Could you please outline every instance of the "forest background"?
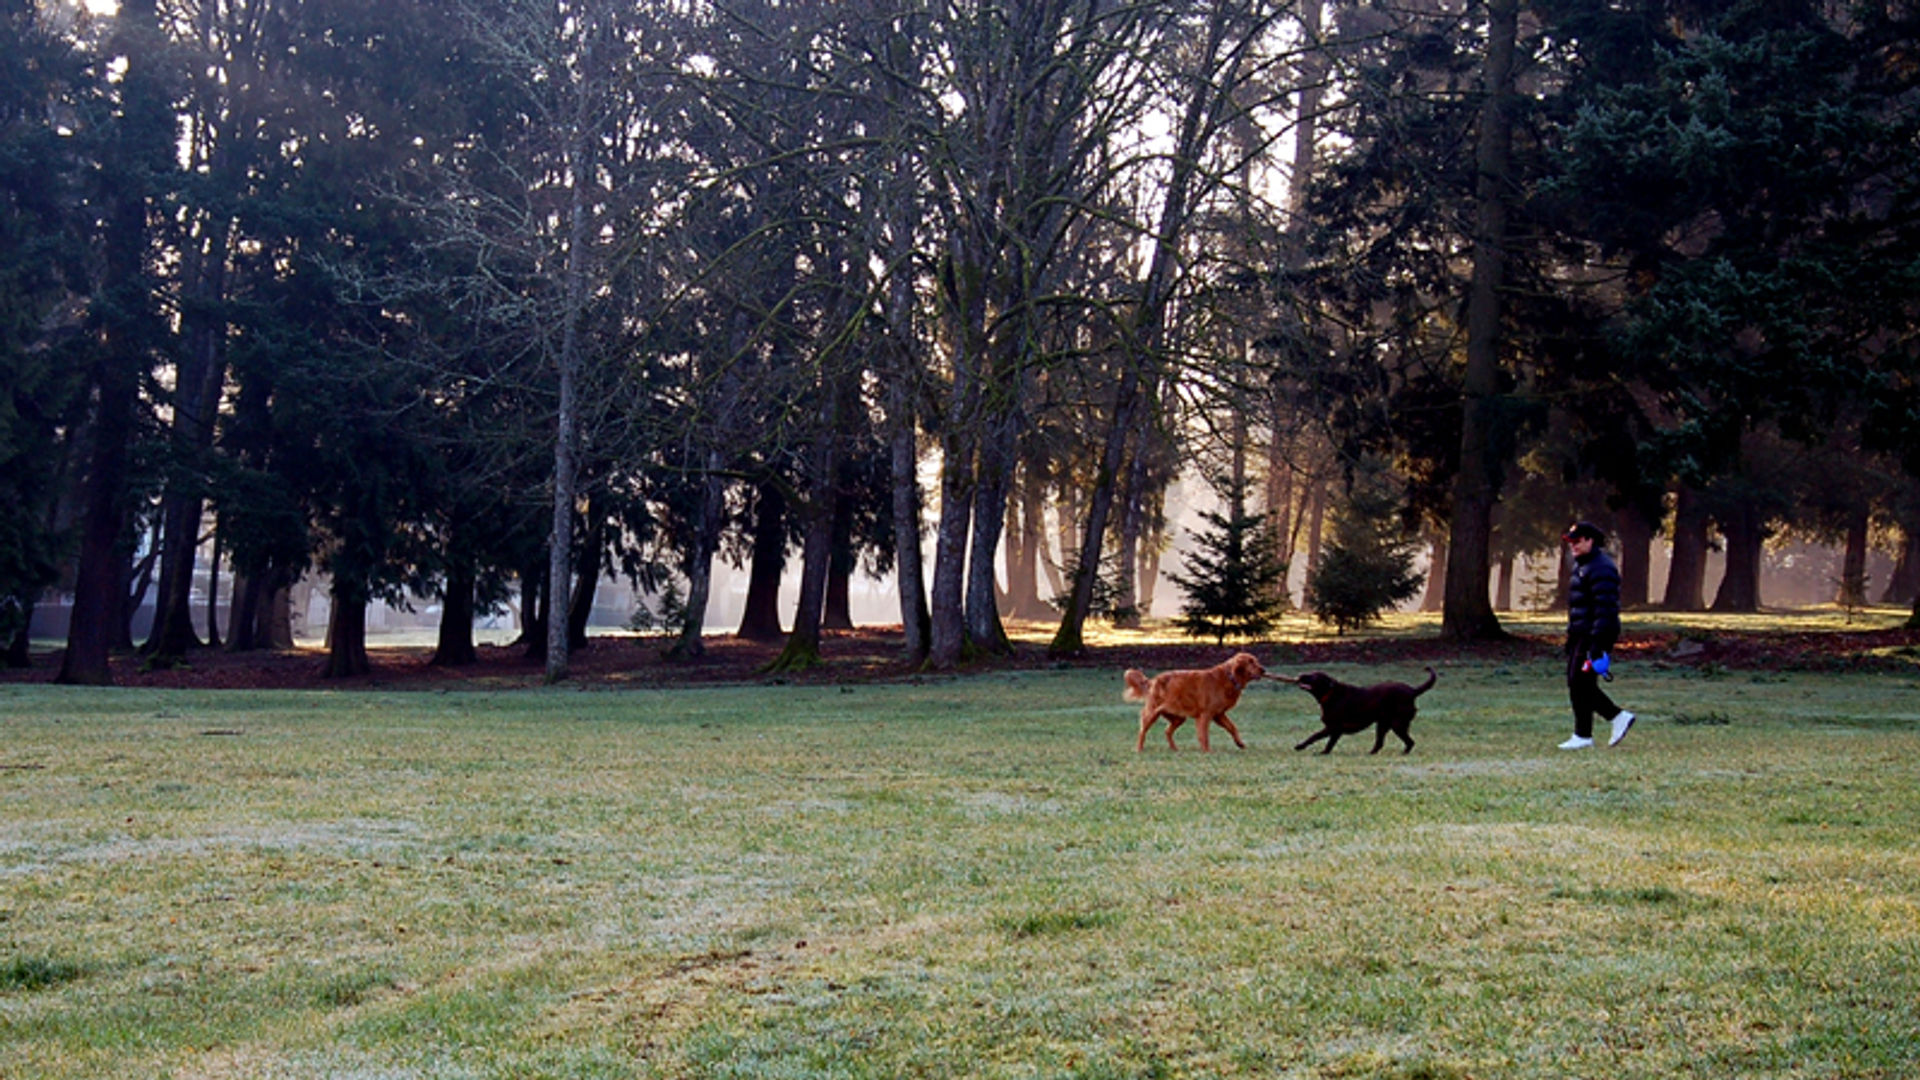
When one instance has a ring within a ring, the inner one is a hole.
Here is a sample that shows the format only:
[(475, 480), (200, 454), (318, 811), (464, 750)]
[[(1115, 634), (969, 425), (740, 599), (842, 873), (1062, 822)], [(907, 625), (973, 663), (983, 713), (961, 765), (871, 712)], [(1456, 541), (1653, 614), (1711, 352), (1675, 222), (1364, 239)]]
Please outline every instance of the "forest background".
[[(1011, 648), (1002, 618), (1057, 620), (1051, 651), (1079, 651), (1088, 618), (1138, 619), (1170, 540), (1166, 493), (1182, 475), (1214, 487), (1230, 521), (1291, 566), (1364, 546), (1426, 547), (1443, 641), (1494, 640), (1516, 559), (1551, 554), (1572, 517), (1599, 517), (1615, 535), (1628, 605), (1755, 612), (1768, 545), (1834, 544), (1838, 601), (1920, 603), (1920, 239), (1916, 10), (1908, 3), (1108, 1), (619, 4), (610, 0), (126, 0), (115, 7), (0, 2), (0, 489), (0, 618), (13, 663), (27, 663), (33, 609), (55, 597), (69, 612), (61, 681), (108, 682), (144, 600), (154, 611), (142, 650), (159, 667), (210, 644), (193, 622), (210, 562), (232, 568), (228, 649), (287, 644), (289, 589), (317, 574), (329, 591), (328, 672), (365, 672), (368, 605), (428, 596), (441, 606), (436, 662), (471, 662), (474, 618), (514, 595), (548, 679), (565, 679), (603, 578), (621, 574), (698, 656), (717, 561), (748, 571), (740, 635), (784, 640), (777, 666), (806, 666), (847, 609), (855, 569), (896, 581), (905, 650), (935, 669)], [(797, 553), (798, 603), (783, 623), (778, 584)], [(1725, 564), (1709, 606), (1706, 555), (1718, 545)], [(1866, 571), (1876, 543), (1892, 555), (1884, 584)]]

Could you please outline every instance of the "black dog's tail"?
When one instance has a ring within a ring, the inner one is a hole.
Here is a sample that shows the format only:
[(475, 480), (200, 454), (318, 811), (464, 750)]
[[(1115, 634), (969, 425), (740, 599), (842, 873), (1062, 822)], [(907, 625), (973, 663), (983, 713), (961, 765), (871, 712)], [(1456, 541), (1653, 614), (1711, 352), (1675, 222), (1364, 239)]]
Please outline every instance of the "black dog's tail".
[(1413, 695), (1416, 697), (1432, 687), (1437, 681), (1437, 674), (1433, 668), (1429, 666), (1426, 670), (1429, 676), (1425, 683), (1413, 689)]

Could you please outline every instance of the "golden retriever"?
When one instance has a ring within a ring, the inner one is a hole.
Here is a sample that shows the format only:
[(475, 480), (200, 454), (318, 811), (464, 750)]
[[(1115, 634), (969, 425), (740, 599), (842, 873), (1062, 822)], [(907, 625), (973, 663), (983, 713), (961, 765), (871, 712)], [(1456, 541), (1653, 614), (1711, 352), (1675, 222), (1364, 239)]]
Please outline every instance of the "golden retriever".
[(1147, 733), (1158, 718), (1167, 718), (1166, 736), (1169, 749), (1176, 749), (1173, 732), (1190, 718), (1196, 722), (1200, 751), (1209, 751), (1209, 725), (1216, 722), (1230, 734), (1237, 747), (1246, 747), (1228, 713), (1237, 703), (1244, 688), (1265, 675), (1265, 669), (1253, 655), (1242, 652), (1211, 668), (1166, 671), (1149, 680), (1139, 669), (1129, 669), (1124, 674), (1126, 685), (1123, 701), (1144, 701), (1135, 751), (1143, 751)]

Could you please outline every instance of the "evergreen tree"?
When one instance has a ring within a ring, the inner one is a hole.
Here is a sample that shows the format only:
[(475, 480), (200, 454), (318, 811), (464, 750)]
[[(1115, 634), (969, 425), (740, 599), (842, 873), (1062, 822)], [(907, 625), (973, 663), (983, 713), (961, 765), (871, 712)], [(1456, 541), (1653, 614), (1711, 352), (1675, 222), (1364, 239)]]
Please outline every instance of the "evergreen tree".
[(30, 613), (41, 590), (54, 581), (64, 537), (55, 512), (64, 461), (73, 453), (67, 437), (84, 406), (77, 310), (68, 295), (82, 288), (74, 210), (82, 163), (56, 122), (94, 90), (79, 52), (45, 24), (33, 2), (0, 4), (0, 116), (0, 504), (9, 510), (0, 520), (0, 646), (6, 666), (27, 666)]
[(1274, 535), (1265, 526), (1266, 515), (1246, 510), (1249, 482), (1242, 476), (1221, 479), (1228, 504), (1226, 513), (1207, 511), (1200, 515), (1208, 528), (1193, 535), (1198, 548), (1185, 557), (1189, 573), (1168, 575), (1187, 595), (1178, 624), (1191, 637), (1211, 636), (1220, 644), (1229, 636), (1256, 638), (1269, 632), (1287, 606), (1284, 582), (1288, 568), (1279, 555)]
[(147, 418), (145, 390), (167, 336), (157, 294), (160, 281), (154, 259), (155, 206), (171, 191), (179, 176), (174, 156), (177, 134), (160, 20), (155, 0), (124, 0), (102, 54), (123, 71), (113, 85), (112, 114), (90, 143), (99, 156), (89, 196), (98, 205), (98, 266), (84, 326), (94, 346), (86, 364), (91, 413), (86, 425), (88, 440), (71, 620), (57, 682), (103, 686), (112, 682), (109, 654), (126, 634), (125, 567), (136, 493), (136, 442)]
[(1363, 469), (1352, 481), (1347, 506), (1335, 516), (1331, 538), (1308, 582), (1308, 604), (1318, 621), (1334, 625), (1341, 634), (1376, 621), (1384, 611), (1417, 594), (1425, 578), (1413, 570), (1414, 547), (1401, 523), (1401, 498), (1385, 468), (1375, 466)]

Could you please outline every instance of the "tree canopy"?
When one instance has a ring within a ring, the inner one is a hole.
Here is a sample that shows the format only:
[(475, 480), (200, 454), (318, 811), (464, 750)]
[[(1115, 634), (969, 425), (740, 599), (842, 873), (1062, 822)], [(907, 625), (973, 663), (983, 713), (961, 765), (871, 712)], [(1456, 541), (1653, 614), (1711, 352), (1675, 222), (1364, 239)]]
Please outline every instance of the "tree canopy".
[[(788, 635), (787, 665), (812, 663), (857, 566), (898, 574), (908, 649), (937, 667), (1009, 647), (1002, 618), (1061, 598), (1054, 650), (1073, 652), (1100, 596), (1125, 619), (1145, 608), (1165, 550), (1169, 485), (1236, 462), (1237, 508), (1214, 523), (1285, 565), (1318, 561), (1323, 520), (1362, 518), (1340, 478), (1385, 461), (1386, 503), (1405, 508), (1384, 549), (1434, 537), (1449, 637), (1498, 636), (1489, 575), (1504, 560), (1553, 550), (1551, 520), (1572, 511), (1617, 521), (1629, 578), (1662, 532), (1676, 553), (1665, 602), (1693, 604), (1712, 529), (1729, 552), (1716, 607), (1757, 608), (1759, 561), (1770, 538), (1911, 539), (1920, 466), (1915, 16), (1907, 5), (1471, 1), (1388, 6), (1267, 0), (635, 4), (528, 0), (124, 0), (116, 13), (16, 0), (0, 7), (0, 357), (0, 457), (14, 514), (0, 534), (0, 627), (57, 584), (74, 597), (64, 679), (99, 682), (143, 591), (156, 602), (155, 657), (203, 646), (187, 606), (209, 544), (242, 578), (229, 647), (269, 643), (274, 597), (311, 568), (331, 582), (334, 670), (365, 664), (354, 612), (375, 598), (438, 597), (456, 624), (519, 590), (526, 642), (561, 679), (605, 575), (674, 599), (682, 654), (698, 653), (715, 559), (747, 564), (773, 587), (795, 553), (802, 596), (788, 626), (757, 584), (741, 632)], [(1816, 451), (1859, 482), (1841, 487), (1777, 463)], [(441, 638), (445, 663), (472, 655), (464, 624)]]

